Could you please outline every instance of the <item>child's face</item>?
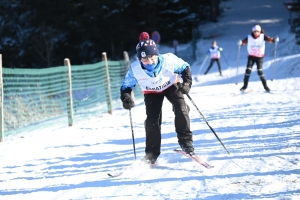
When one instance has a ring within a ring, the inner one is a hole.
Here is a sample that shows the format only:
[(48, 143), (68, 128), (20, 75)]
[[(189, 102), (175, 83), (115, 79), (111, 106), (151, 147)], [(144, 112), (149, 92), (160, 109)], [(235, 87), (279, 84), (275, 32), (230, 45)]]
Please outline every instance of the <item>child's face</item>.
[(260, 31), (257, 30), (253, 31), (253, 32), (255, 36), (259, 36), (260, 35)]

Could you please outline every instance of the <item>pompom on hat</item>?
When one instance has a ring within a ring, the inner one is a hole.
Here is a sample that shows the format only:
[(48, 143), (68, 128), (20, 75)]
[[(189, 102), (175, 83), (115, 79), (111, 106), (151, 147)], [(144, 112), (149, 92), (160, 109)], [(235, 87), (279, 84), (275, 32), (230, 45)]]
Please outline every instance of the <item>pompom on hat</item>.
[(154, 41), (150, 39), (150, 37), (148, 33), (146, 32), (142, 32), (139, 37), (139, 41), (140, 40), (136, 47), (137, 55), (140, 61), (141, 59), (141, 58), (145, 57), (149, 55), (158, 55), (159, 53), (156, 45)]
[(257, 31), (261, 32), (261, 27), (258, 25), (256, 25), (252, 27), (252, 32)]

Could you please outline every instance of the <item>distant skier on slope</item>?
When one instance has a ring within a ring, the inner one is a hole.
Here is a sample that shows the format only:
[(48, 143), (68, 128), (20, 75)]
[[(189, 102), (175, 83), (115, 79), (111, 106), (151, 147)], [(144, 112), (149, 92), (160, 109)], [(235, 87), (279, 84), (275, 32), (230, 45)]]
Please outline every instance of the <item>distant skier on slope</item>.
[[(161, 131), (162, 109), (163, 101), (165, 97), (168, 99), (173, 106), (173, 111), (175, 115), (175, 129), (177, 133), (178, 142), (184, 152), (190, 155), (194, 155), (193, 140), (193, 136), (190, 127), (189, 108), (184, 99), (183, 94), (188, 94), (192, 84), (192, 76), (189, 64), (172, 53), (160, 54), (154, 41), (149, 38), (149, 34), (145, 32), (142, 32), (139, 37), (140, 41), (136, 47), (137, 55), (138, 59), (132, 63), (130, 68), (125, 77), (120, 90), (124, 109), (130, 109), (135, 106), (131, 94), (132, 90), (138, 83), (144, 95), (144, 99), (147, 117), (144, 124), (146, 133), (146, 141), (145, 156), (143, 159), (144, 163), (154, 164), (161, 152)], [(180, 84), (180, 79), (179, 74), (184, 82)]]
[(220, 76), (222, 76), (222, 73), (220, 61), (221, 54), (219, 53), (223, 50), (222, 48), (217, 46), (217, 42), (216, 41), (212, 41), (212, 45), (210, 49), (208, 50), (207, 54), (210, 54), (211, 61), (205, 73), (203, 74), (206, 75), (208, 73), (214, 62), (217, 62), (219, 70)]
[(263, 73), (263, 60), (265, 52), (265, 41), (267, 41), (271, 43), (279, 42), (279, 38), (278, 37), (274, 38), (272, 38), (268, 36), (264, 33), (264, 31), (260, 25), (256, 24), (256, 25), (252, 27), (252, 31), (244, 40), (240, 40), (238, 41), (238, 45), (244, 46), (243, 45), (247, 44), (248, 58), (244, 79), (244, 84), (240, 91), (244, 91), (247, 87), (250, 76), (254, 63), (256, 63), (257, 67), (257, 72), (260, 78), (264, 88), (267, 92), (270, 92), (270, 88), (267, 85), (267, 83)]

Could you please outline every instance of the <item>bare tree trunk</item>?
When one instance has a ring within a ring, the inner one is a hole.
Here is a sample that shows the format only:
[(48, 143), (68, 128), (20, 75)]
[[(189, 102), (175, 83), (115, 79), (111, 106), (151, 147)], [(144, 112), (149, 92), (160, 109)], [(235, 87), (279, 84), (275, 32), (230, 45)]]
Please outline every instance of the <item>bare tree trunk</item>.
[(217, 22), (217, 17), (219, 10), (219, 0), (211, 0), (211, 7), (210, 12), (211, 16), (209, 17), (211, 17), (211, 21), (213, 22)]

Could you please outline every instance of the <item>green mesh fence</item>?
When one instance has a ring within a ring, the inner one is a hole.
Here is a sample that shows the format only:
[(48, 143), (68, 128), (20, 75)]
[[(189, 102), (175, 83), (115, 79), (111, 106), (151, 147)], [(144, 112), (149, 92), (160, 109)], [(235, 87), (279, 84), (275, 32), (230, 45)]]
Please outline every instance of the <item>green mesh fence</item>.
[[(68, 66), (59, 66), (55, 67), (42, 69), (22, 69), (2, 68), (3, 75), (3, 85), (4, 91), (3, 95), (4, 125), (4, 135), (6, 136), (26, 131), (34, 130), (48, 126), (59, 125), (57, 124), (68, 126), (68, 110), (69, 106), (68, 97)], [(72, 91), (74, 118), (74, 123), (90, 117), (108, 112), (107, 91), (108, 84), (106, 75), (105, 62), (103, 61), (98, 63), (86, 65), (77, 65), (71, 66), (72, 82)], [(110, 85), (110, 93), (112, 100), (112, 110), (121, 108), (122, 104), (120, 100), (120, 87), (127, 70), (125, 61), (108, 61), (108, 65)], [(134, 91), (135, 98), (141, 98), (142, 94), (138, 85)]]

